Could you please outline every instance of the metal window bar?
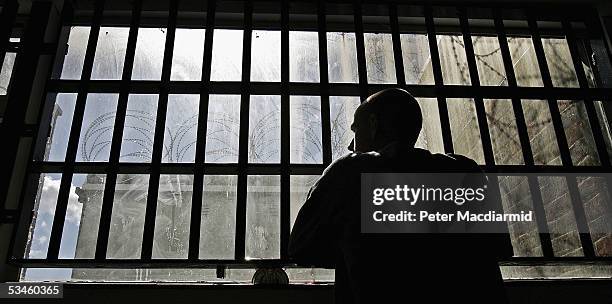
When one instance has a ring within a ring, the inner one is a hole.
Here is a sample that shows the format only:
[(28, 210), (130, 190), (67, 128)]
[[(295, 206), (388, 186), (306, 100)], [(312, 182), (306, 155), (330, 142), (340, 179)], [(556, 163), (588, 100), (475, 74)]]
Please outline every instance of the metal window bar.
[(289, 0), (282, 0), (281, 3), (281, 106), (280, 104), (281, 144), (280, 158), (281, 166), (280, 195), (280, 255), (281, 259), (289, 259), (287, 252), (290, 234), (290, 172), (289, 174), (290, 160), (290, 97), (288, 88), (290, 79), (290, 70), (289, 27)]
[[(561, 116), (555, 96), (550, 96), (547, 98), (549, 108), (551, 113), (551, 117), (563, 166), (568, 167), (572, 166), (572, 161), (569, 148), (564, 130)], [(536, 19), (533, 11), (527, 11), (528, 24), (530, 29), (535, 50), (543, 81), (545, 87), (553, 87), (551, 76), (547, 65), (543, 46)], [(586, 221), (584, 208), (582, 204), (581, 199), (576, 193), (579, 193), (576, 181), (566, 176), (566, 181), (568, 186), (578, 231), (589, 231)], [(582, 232), (579, 234), (582, 247), (585, 256), (590, 257), (595, 257), (594, 249), (590, 234)]]
[(216, 1), (209, 1), (206, 10), (206, 20), (204, 49), (201, 81), (202, 83), (200, 95), (200, 101), (198, 119), (198, 126), (196, 144), (196, 150), (193, 189), (192, 206), (190, 224), (188, 259), (191, 261), (199, 259), (201, 219), (204, 174), (206, 170), (204, 166), (206, 146), (206, 138), (208, 118), (209, 94), (209, 87), (211, 71), (212, 51), (214, 32), (216, 8)]
[(323, 167), (328, 166), (332, 161), (331, 136), (331, 119), (329, 95), (329, 82), (327, 50), (327, 39), (326, 8), (324, 0), (319, 0), (317, 8), (317, 24), (318, 36), (319, 54), (320, 88), (322, 124), (322, 139)]
[[(539, 238), (543, 256), (549, 258), (554, 256), (550, 235), (548, 232), (546, 215), (543, 205), (536, 177), (528, 176), (528, 180), (529, 190), (532, 195), (533, 204)], [(497, 8), (494, 12), (494, 21), (499, 40), (502, 57), (504, 64), (508, 86), (512, 88), (517, 88), (517, 84), (505, 29), (503, 22), (501, 11)], [(513, 115), (514, 114), (524, 162), (525, 165), (533, 168), (535, 166), (526, 123), (520, 99), (514, 98), (512, 100)]]

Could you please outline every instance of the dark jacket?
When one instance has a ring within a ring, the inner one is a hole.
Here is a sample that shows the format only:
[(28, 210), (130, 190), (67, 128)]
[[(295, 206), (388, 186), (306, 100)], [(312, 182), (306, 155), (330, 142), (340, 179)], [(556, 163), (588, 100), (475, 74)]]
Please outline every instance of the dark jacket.
[(289, 253), (298, 264), (336, 269), (336, 303), (369, 303), (401, 299), (406, 303), (421, 303), (415, 299), (427, 298), (429, 303), (448, 301), (479, 303), (504, 303), (505, 295), (497, 260), (513, 255), (508, 235), (502, 234), (471, 235), (445, 234), (360, 234), (360, 183), (361, 173), (370, 172), (481, 172), (474, 160), (458, 155), (432, 154), (426, 150), (409, 147), (395, 143), (378, 152), (348, 154), (331, 164), (311, 189), (293, 227), (289, 245)]

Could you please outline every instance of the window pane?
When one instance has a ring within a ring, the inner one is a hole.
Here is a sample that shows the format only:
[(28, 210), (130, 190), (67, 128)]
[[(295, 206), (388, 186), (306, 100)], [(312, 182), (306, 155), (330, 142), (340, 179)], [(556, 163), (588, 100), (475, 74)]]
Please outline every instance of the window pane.
[(552, 82), (555, 87), (579, 87), (578, 82), (570, 52), (566, 39), (547, 38), (543, 38), (542, 41), (543, 46), (547, 63), (549, 69)]
[(550, 112), (547, 101), (543, 100), (523, 100), (522, 105), (531, 147), (535, 165), (561, 165), (560, 154)]
[(290, 202), (291, 200), (290, 209), (290, 225), (291, 229), (292, 229), (298, 214), (306, 199), (310, 189), (315, 183), (319, 179), (319, 175), (292, 175), (290, 178)]
[(54, 217), (58, 196), (62, 175), (60, 174), (41, 174), (38, 185), (38, 192), (34, 205), (34, 209), (25, 256), (26, 258), (35, 259), (42, 259), (46, 258)]
[(280, 176), (259, 176), (248, 176), (247, 183), (247, 206), (246, 229), (246, 248), (245, 257), (248, 259), (271, 259), (280, 258)]
[(472, 40), (479, 78), (481, 85), (492, 86), (506, 86), (508, 85), (506, 77), (505, 70), (500, 48), (498, 37), (478, 36), (473, 36)]
[(612, 256), (612, 248), (606, 245), (612, 241), (612, 216), (608, 203), (611, 199), (606, 179), (600, 176), (585, 176), (577, 178), (578, 186), (580, 193), (580, 197), (584, 207), (586, 218), (591, 233), (591, 237), (595, 250), (597, 256)]
[(108, 243), (107, 254), (107, 258), (126, 259), (139, 259), (140, 257), (144, 230), (144, 223), (146, 210), (149, 176), (138, 174), (119, 174), (117, 178), (115, 189)]
[(160, 175), (157, 204), (156, 212), (154, 236), (152, 258), (187, 258), (188, 252), (192, 201), (193, 185), (193, 176), (189, 175)]
[(291, 163), (322, 163), (322, 143), (321, 130), (322, 126), (321, 115), (321, 101), (319, 96), (290, 96), (290, 127), (291, 131), (290, 138), (290, 146), (291, 152), (290, 157)]
[(211, 81), (237, 81), (241, 80), (242, 68), (242, 52), (243, 30), (235, 30), (215, 29), (214, 31), (211, 68)]
[(49, 135), (46, 146), (46, 150), (44, 160), (53, 161), (64, 161), (74, 112), (77, 94), (67, 93), (58, 93), (55, 97), (55, 103), (51, 121)]
[(499, 99), (484, 100), (485, 108), (490, 136), (491, 138), (495, 164), (500, 165), (523, 165), (522, 149), (519, 136), (511, 100)]
[[(501, 176), (498, 178), (500, 189), (500, 194), (504, 212), (509, 213), (514, 213), (533, 211), (533, 202), (528, 180), (526, 176)], [(515, 222), (510, 222), (508, 226), (514, 253), (514, 256), (521, 257), (543, 256), (540, 238), (536, 221), (517, 221)]]
[(127, 45), (127, 41), (129, 33), (129, 28), (101, 27), (96, 48), (96, 52), (93, 64), (91, 79), (97, 80), (100, 79), (121, 79), (122, 75), (125, 56)]
[(164, 150), (162, 160), (164, 162), (170, 163), (195, 162), (195, 148), (197, 136), (197, 131), (199, 107), (199, 95), (173, 94), (168, 96), (168, 108), (165, 125), (164, 142)]
[(274, 31), (256, 30), (252, 32), (251, 75), (251, 81), (280, 82), (280, 75), (281, 53), (280, 47), (281, 41), (280, 31)]
[(470, 85), (471, 83), (463, 39), (461, 35), (437, 35), (437, 40), (444, 85)]
[(573, 209), (566, 178), (562, 176), (540, 176), (538, 179), (546, 216), (549, 231), (552, 243), (553, 251), (555, 256), (583, 256), (583, 253), (575, 220)]
[(74, 174), (72, 180), (68, 204), (62, 235), (59, 257), (68, 259), (77, 258), (95, 258), (95, 254), (98, 231), (103, 197), (106, 179), (106, 175), (94, 174)]
[(199, 257), (202, 259), (234, 259), (235, 239), (237, 184), (237, 176), (209, 175), (205, 175), (204, 180), (201, 217), (200, 244)]
[(61, 79), (80, 79), (84, 62), (85, 55), (90, 31), (90, 27), (80, 26), (71, 27), (69, 36), (67, 53), (64, 58), (61, 75)]
[(207, 123), (207, 133), (205, 162), (210, 163), (235, 163), (238, 161), (240, 116), (240, 95), (210, 95)]
[(417, 100), (420, 106), (423, 118), (422, 129), (416, 142), (415, 147), (426, 149), (435, 153), (443, 153), (444, 151), (438, 106), (437, 98), (418, 98)]
[(357, 64), (356, 41), (355, 34), (353, 33), (329, 32), (327, 36), (328, 67), (329, 81), (331, 83), (356, 83), (359, 81)]
[(120, 161), (131, 162), (151, 162), (155, 129), (158, 95), (148, 94), (133, 94), (129, 95), (126, 115), (122, 139)]
[(610, 128), (611, 125), (605, 113), (604, 107), (604, 103), (600, 101), (594, 101), (594, 105), (598, 120), (599, 126), (601, 130), (602, 134), (605, 144), (608, 156), (612, 162), (612, 132)]
[(93, 162), (108, 161), (109, 159), (118, 98), (118, 94), (88, 94), (86, 104), (80, 135), (79, 144), (76, 159), (76, 161), (89, 162)]
[(394, 60), (392, 37), (391, 34), (384, 34), (364, 33), (366, 65), (367, 69), (368, 83), (374, 84), (387, 83), (397, 83), (395, 71)]
[(290, 55), (289, 53), (290, 63), (290, 82), (319, 82), (320, 80), (319, 74), (318, 37), (318, 32), (311, 32), (291, 31), (289, 37)]
[(424, 34), (401, 34), (400, 37), (403, 60), (404, 65), (405, 79), (407, 84), (434, 84), (434, 80), (431, 60), (431, 56), (429, 48), (428, 36)]
[(255, 95), (250, 98), (249, 121), (249, 144), (248, 148), (249, 158), (249, 162), (258, 163), (280, 163), (280, 96)]
[(166, 29), (164, 28), (140, 28), (138, 31), (138, 37), (136, 46), (132, 76), (132, 80), (160, 80), (161, 78), (162, 69), (165, 45)]
[(351, 96), (350, 97), (342, 96), (330, 96), (330, 119), (331, 135), (332, 159), (334, 160), (350, 152), (348, 146), (353, 138), (354, 135), (350, 127), (353, 122), (353, 116), (355, 111), (360, 104), (360, 98)]
[(572, 160), (573, 166), (600, 166), (599, 157), (592, 132), (585, 106), (583, 101), (577, 101), (559, 100), (558, 104), (562, 119), (564, 129)]
[(176, 29), (171, 74), (171, 80), (176, 80), (197, 81), (201, 80), (204, 48), (205, 30), (203, 29)]
[(17, 54), (15, 53), (6, 52), (4, 60), (0, 72), (0, 95), (7, 95), (8, 89), (12, 74), (15, 60)]
[(537, 59), (532, 39), (529, 37), (508, 37), (508, 43), (511, 55), (513, 65), (518, 86), (531, 87), (541, 87), (543, 84)]
[(448, 98), (447, 102), (454, 152), (468, 157), (474, 160), (479, 164), (484, 164), (484, 157), (478, 122), (476, 116), (475, 108), (473, 99), (457, 98)]

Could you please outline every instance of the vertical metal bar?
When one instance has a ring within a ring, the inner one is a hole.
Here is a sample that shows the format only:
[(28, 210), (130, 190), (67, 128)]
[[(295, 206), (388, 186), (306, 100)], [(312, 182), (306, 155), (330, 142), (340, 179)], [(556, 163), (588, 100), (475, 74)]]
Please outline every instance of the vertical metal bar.
[[(467, 9), (464, 7), (460, 7), (458, 11), (464, 44), (471, 82), (472, 87), (478, 92), (480, 87), (479, 77), (470, 30), (469, 25), (469, 21), (467, 15)], [(481, 96), (474, 96), (474, 100), (476, 112), (484, 155), (485, 163), (487, 167), (491, 168), (495, 165), (492, 146), (484, 104), (483, 100)]]
[(194, 175), (192, 205), (190, 224), (189, 251), (189, 260), (197, 260), (199, 256), (201, 220), (201, 215), (203, 200), (203, 184), (205, 168), (206, 136), (207, 130), (209, 99), (209, 88), (211, 72), (212, 52), (216, 10), (216, 0), (209, 0), (206, 12), (206, 27), (201, 82), (200, 97), (196, 150)]
[(357, 60), (358, 68), (359, 84), (360, 96), (363, 102), (369, 95), (367, 75), (366, 57), (365, 52), (364, 32), (363, 23), (361, 2), (358, 0), (354, 0), (353, 4), (354, 16), (354, 21), (356, 40), (356, 44)]
[[(572, 167), (572, 162), (571, 155), (563, 127), (562, 119), (556, 99), (552, 96), (548, 96), (548, 104), (550, 109), (552, 121), (555, 132), (563, 166), (566, 167)], [(528, 17), (529, 30), (532, 36), (533, 42), (545, 88), (552, 89), (553, 85), (550, 73), (547, 64), (544, 50), (535, 15), (529, 10)], [(571, 199), (577, 226), (579, 231), (589, 231), (586, 221), (584, 209), (579, 196), (579, 191), (576, 183), (572, 178), (566, 177), (567, 184)], [(579, 233), (581, 243), (585, 256), (590, 257), (595, 255), (592, 241), (589, 233)]]
[(399, 25), (397, 8), (397, 4), (391, 3), (393, 4), (389, 4), (389, 15), (392, 34), (393, 48), (395, 66), (397, 83), (400, 85), (404, 85), (406, 84), (402, 51), (401, 44), (401, 39)]
[(105, 0), (98, 0), (95, 5), (95, 11), (84, 61), (83, 70), (79, 84), (78, 93), (69, 137), (65, 161), (65, 165), (62, 176), (57, 202), (47, 256), (49, 260), (57, 259), (59, 252), (61, 239), (72, 179), (79, 140), (88, 92), (89, 81), (91, 76), (96, 46), (103, 14), (104, 4)]
[(454, 151), (449, 117), (447, 105), (445, 97), (442, 94), (442, 90), (444, 86), (437, 42), (433, 14), (433, 8), (428, 3), (424, 8), (426, 25), (433, 72), (435, 83), (439, 114), (440, 118), (442, 136), (445, 153), (453, 153)]
[(324, 0), (318, 0), (318, 12), (317, 12), (319, 55), (320, 81), (320, 85), (322, 128), (322, 142), (323, 164), (326, 168), (332, 161), (331, 136), (331, 119), (329, 95), (329, 83), (328, 64), (327, 43), (326, 8)]
[(249, 121), (250, 87), (251, 57), (251, 45), (253, 21), (253, 5), (251, 1), (246, 1), (244, 9), (243, 57), (242, 67), (240, 116), (239, 145), (238, 167), (237, 198), (235, 245), (235, 261), (243, 261), (245, 257), (246, 225), (247, 182), (248, 150)]
[(581, 88), (584, 89), (584, 104), (586, 109), (589, 122), (596, 146), (601, 165), (605, 167), (609, 167), (611, 166), (603, 135), (601, 131), (599, 120), (591, 97), (588, 91), (589, 87), (585, 72), (582, 66), (580, 56), (578, 50), (578, 41), (576, 37), (570, 21), (566, 20), (562, 22), (572, 59), (573, 65), (575, 71)]
[(105, 259), (106, 255), (114, 195), (116, 185), (122, 140), (130, 88), (130, 83), (133, 67), (137, 39), (140, 22), (142, 6), (142, 0), (137, 0), (133, 2), (131, 21), (128, 37), (124, 65), (120, 87), (118, 103), (110, 152), (108, 172), (102, 201), (101, 214), (97, 238), (95, 258), (101, 260)]
[[(537, 179), (528, 175), (528, 181), (533, 203), (542, 251), (544, 257), (553, 257), (554, 255), (550, 235), (547, 231), (547, 221), (546, 216), (538, 186)], [(500, 48), (507, 78), (508, 84), (510, 88), (517, 89), (517, 84), (506, 33), (500, 9), (495, 9), (495, 27), (499, 38)], [(534, 161), (531, 147), (529, 139), (528, 131), (520, 99), (513, 98), (512, 101), (513, 112), (515, 117), (519, 139), (521, 146), (524, 162), (526, 166), (534, 166)]]
[(152, 253), (154, 238), (155, 222), (160, 175), (160, 165), (162, 160), (163, 148), (163, 143), (168, 102), (168, 94), (170, 83), (171, 70), (177, 19), (178, 7), (178, 0), (170, 1), (170, 7), (162, 70), (160, 92), (156, 121), (154, 143), (152, 157), (152, 163), (151, 174), (149, 180), (148, 190), (141, 255), (141, 259), (150, 261)]
[(289, 86), (290, 76), (289, 23), (289, 0), (282, 0), (281, 5), (281, 118), (281, 152), (280, 156), (281, 168), (280, 195), (280, 255), (281, 259), (288, 259), (287, 253), (289, 240), (290, 224), (290, 177), (289, 173), (290, 165), (290, 105)]

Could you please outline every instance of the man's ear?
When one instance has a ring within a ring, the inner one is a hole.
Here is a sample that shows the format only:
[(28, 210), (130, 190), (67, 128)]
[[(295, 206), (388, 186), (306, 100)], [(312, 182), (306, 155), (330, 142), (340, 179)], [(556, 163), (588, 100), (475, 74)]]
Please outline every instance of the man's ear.
[(368, 121), (369, 119), (369, 130), (370, 138), (373, 140), (377, 134), (378, 124), (377, 118), (375, 114), (369, 114)]

